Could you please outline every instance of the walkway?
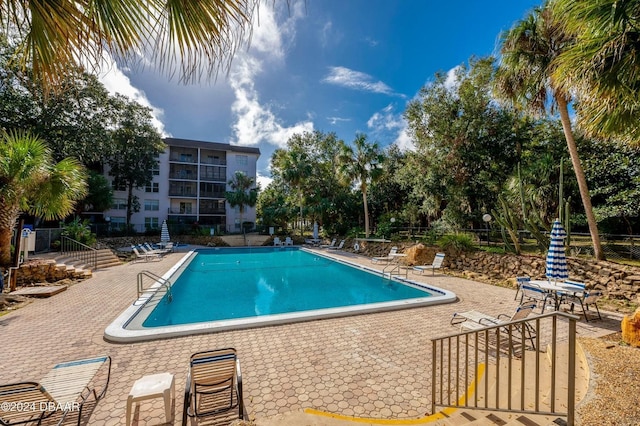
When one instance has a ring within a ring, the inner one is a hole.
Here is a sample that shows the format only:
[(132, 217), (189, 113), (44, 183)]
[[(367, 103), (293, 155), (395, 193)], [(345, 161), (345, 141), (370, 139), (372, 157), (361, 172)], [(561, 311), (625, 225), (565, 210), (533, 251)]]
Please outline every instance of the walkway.
[[(123, 424), (127, 395), (134, 381), (144, 375), (167, 371), (176, 374), (177, 396), (175, 410), (176, 425), (181, 420), (183, 396), (189, 355), (200, 350), (222, 347), (236, 347), (242, 363), (245, 403), (251, 418), (267, 422), (268, 418), (309, 408), (346, 415), (390, 419), (410, 419), (424, 416), (430, 408), (429, 362), (431, 338), (456, 331), (448, 323), (453, 312), (474, 309), (493, 314), (512, 311), (516, 305), (513, 290), (492, 286), (439, 274), (415, 278), (455, 292), (461, 300), (452, 304), (269, 327), (130, 344), (113, 344), (103, 340), (103, 330), (136, 298), (136, 278), (138, 271), (149, 270), (162, 276), (185, 253), (173, 253), (159, 262), (133, 263), (95, 272), (94, 276), (49, 299), (35, 300), (27, 306), (0, 318), (0, 384), (22, 380), (39, 380), (55, 364), (61, 361), (108, 353), (113, 359), (112, 379), (106, 397), (95, 407), (89, 424), (97, 426)], [(599, 336), (618, 330), (620, 316), (604, 312), (606, 320), (588, 323), (581, 321), (578, 327), (579, 336)], [(138, 425), (162, 424), (164, 414), (161, 400), (143, 403), (138, 414)], [(348, 253), (338, 252), (333, 255), (372, 266), (368, 259)]]

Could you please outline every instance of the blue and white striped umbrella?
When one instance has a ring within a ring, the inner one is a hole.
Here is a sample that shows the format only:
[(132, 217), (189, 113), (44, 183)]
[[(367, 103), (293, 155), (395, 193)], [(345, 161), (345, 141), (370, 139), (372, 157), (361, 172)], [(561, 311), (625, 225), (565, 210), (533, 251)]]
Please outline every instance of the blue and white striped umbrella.
[(558, 218), (554, 222), (550, 236), (551, 237), (550, 244), (546, 259), (546, 275), (549, 280), (563, 280), (568, 278), (568, 272), (564, 246), (564, 238), (566, 238), (566, 233)]
[(166, 221), (167, 220), (163, 221), (161, 229), (161, 234), (160, 238), (161, 242), (169, 242), (170, 240), (170, 238)]

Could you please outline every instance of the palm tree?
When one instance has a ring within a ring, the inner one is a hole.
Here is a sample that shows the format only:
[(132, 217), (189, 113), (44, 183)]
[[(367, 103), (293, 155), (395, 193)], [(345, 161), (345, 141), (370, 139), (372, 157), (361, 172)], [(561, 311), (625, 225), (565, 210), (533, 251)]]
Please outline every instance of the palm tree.
[(572, 41), (563, 31), (562, 27), (554, 17), (548, 7), (534, 9), (528, 17), (519, 22), (502, 36), (501, 62), (496, 74), (496, 95), (518, 107), (524, 108), (535, 114), (545, 114), (549, 103), (559, 112), (564, 133), (586, 215), (593, 245), (595, 258), (601, 260), (605, 258), (601, 247), (596, 220), (592, 208), (591, 199), (572, 130), (568, 107), (571, 97), (568, 91), (564, 90), (554, 77), (556, 59)]
[(244, 231), (243, 220), (243, 215), (245, 211), (245, 206), (252, 207), (256, 205), (258, 192), (258, 188), (254, 187), (255, 182), (253, 178), (248, 176), (243, 171), (236, 171), (232, 179), (228, 181), (228, 184), (232, 190), (225, 192), (225, 197), (231, 207), (239, 207), (241, 229)]
[(214, 0), (208, 1), (114, 0), (44, 1), (1, 0), (0, 5), (0, 15), (3, 21), (2, 34), (8, 38), (21, 40), (17, 57), (25, 57), (24, 67), (30, 63), (37, 81), (41, 79), (46, 87), (52, 88), (74, 69), (83, 64), (100, 64), (104, 51), (121, 60), (131, 62), (141, 52), (151, 55), (158, 63), (160, 68), (172, 74), (178, 68), (181, 72), (181, 78), (185, 81), (195, 81), (205, 72), (214, 76), (222, 66), (227, 70), (237, 48), (247, 41), (243, 34), (251, 28), (253, 14), (258, 4), (259, 0)]
[(74, 159), (67, 158), (57, 163), (52, 162), (51, 152), (42, 141), (28, 132), (16, 132), (9, 133), (3, 132), (0, 136), (0, 265), (7, 266), (11, 264), (11, 243), (12, 231), (21, 212), (29, 213), (47, 220), (60, 219), (73, 212), (75, 201), (80, 200), (86, 195), (86, 185), (83, 167)]
[(283, 181), (295, 190), (299, 209), (300, 235), (303, 236), (303, 211), (305, 191), (305, 186), (311, 176), (313, 171), (308, 154), (304, 149), (298, 147), (294, 147), (288, 150), (280, 149), (275, 151), (272, 160), (272, 167), (276, 169)]
[(640, 46), (638, 42), (638, 24), (640, 5), (640, 0), (620, 1), (616, 0), (581, 1), (567, 0), (554, 0), (550, 5), (555, 16), (561, 16), (565, 31), (573, 35), (575, 40), (557, 59), (558, 65), (553, 77), (566, 89), (575, 91), (580, 100), (577, 111), (578, 125), (592, 135), (617, 138), (635, 144), (640, 138), (640, 128), (637, 117), (640, 109), (640, 100), (638, 96), (640, 68)]
[(351, 184), (355, 182), (358, 184), (363, 198), (365, 226), (365, 237), (368, 238), (370, 233), (367, 194), (369, 184), (379, 179), (382, 175), (382, 170), (380, 166), (383, 161), (384, 157), (377, 143), (375, 142), (371, 144), (367, 143), (367, 136), (363, 134), (358, 134), (353, 142), (354, 148), (342, 143), (341, 151), (338, 155), (338, 164), (339, 174), (347, 181)]

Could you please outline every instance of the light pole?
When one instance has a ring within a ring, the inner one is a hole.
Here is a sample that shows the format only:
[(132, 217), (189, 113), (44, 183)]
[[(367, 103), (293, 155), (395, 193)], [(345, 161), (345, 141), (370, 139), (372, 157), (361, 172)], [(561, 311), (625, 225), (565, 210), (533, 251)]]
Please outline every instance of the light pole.
[(485, 223), (485, 225), (487, 233), (487, 246), (489, 246), (490, 242), (489, 223), (492, 219), (492, 216), (489, 214), (487, 213), (482, 216), (482, 219)]

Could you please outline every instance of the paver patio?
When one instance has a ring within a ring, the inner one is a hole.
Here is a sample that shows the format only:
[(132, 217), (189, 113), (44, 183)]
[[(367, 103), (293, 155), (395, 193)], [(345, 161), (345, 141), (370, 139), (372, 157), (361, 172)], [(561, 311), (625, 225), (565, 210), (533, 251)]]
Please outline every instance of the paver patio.
[[(144, 269), (161, 276), (185, 254), (172, 253), (159, 262), (139, 262), (97, 271), (88, 279), (51, 298), (35, 300), (28, 305), (0, 318), (0, 383), (40, 379), (57, 362), (108, 353), (113, 359), (111, 382), (105, 398), (97, 404), (87, 424), (99, 426), (124, 424), (127, 395), (135, 380), (145, 375), (163, 372), (176, 374), (175, 423), (180, 423), (189, 355), (197, 351), (222, 347), (235, 347), (241, 359), (246, 406), (251, 419), (259, 419), (309, 408), (354, 416), (401, 419), (423, 417), (430, 409), (429, 381), (430, 339), (457, 331), (449, 323), (452, 313), (474, 309), (494, 315), (513, 310), (517, 304), (512, 290), (439, 274), (412, 277), (418, 280), (455, 292), (459, 299), (456, 303), (292, 324), (127, 344), (113, 344), (102, 339), (104, 330), (136, 297), (136, 275)], [(583, 336), (599, 336), (619, 330), (620, 315), (604, 312), (605, 320), (578, 324), (578, 335)], [(133, 425), (165, 424), (162, 399), (141, 403)], [(367, 258), (343, 252), (331, 254), (374, 267)], [(223, 276), (213, 276), (212, 280), (224, 280)], [(71, 424), (75, 420), (72, 416), (66, 423)]]

